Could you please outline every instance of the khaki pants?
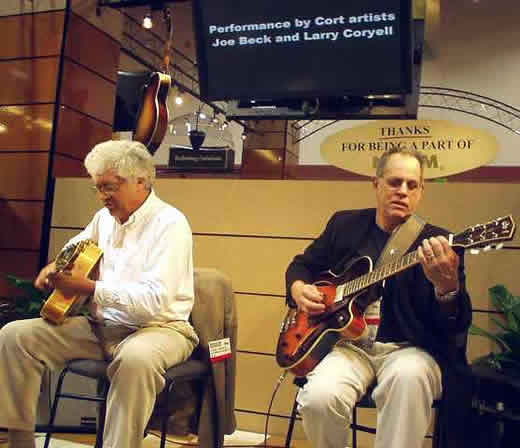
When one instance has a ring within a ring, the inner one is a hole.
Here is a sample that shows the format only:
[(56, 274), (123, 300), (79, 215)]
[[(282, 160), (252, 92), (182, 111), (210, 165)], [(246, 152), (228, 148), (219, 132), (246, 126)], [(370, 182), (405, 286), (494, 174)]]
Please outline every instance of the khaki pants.
[[(145, 428), (152, 412), (156, 397), (164, 387), (165, 383), (163, 375), (166, 369), (187, 359), (197, 344), (198, 339), (190, 323), (179, 321), (134, 330), (123, 327), (98, 327), (103, 335), (105, 349), (112, 357), (107, 373), (111, 383), (107, 399), (107, 411), (104, 438), (104, 448), (135, 448), (141, 445)], [(84, 317), (73, 317), (66, 320), (62, 325), (56, 326), (42, 319), (21, 320), (9, 323), (0, 330), (0, 381), (3, 391), (3, 402), (0, 408), (0, 426), (20, 430), (34, 430), (37, 404), (44, 369), (60, 370), (67, 361), (78, 358), (93, 359), (103, 359), (104, 355), (100, 342), (92, 330), (90, 322)]]
[(376, 342), (372, 350), (366, 351), (348, 345), (337, 345), (316, 367), (307, 377), (308, 381), (298, 395), (299, 411), (303, 418), (304, 431), (314, 448), (345, 448), (348, 443), (348, 428), (354, 406), (364, 394), (373, 381), (377, 378), (377, 384), (372, 395), (378, 409), (375, 448), (421, 448), (432, 416), (431, 403), (442, 394), (441, 371), (435, 360), (427, 352), (415, 347), (399, 347), (394, 344), (385, 344)]

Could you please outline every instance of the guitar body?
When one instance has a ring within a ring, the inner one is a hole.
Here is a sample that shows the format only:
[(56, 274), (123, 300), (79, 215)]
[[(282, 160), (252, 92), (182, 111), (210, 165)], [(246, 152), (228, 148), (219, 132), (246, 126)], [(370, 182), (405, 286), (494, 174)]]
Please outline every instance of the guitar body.
[(167, 100), (169, 91), (171, 84), (171, 77), (165, 73), (156, 72), (151, 75), (149, 84), (146, 87), (141, 103), (133, 138), (138, 141), (144, 144), (152, 155), (153, 155), (160, 145), (165, 135), (168, 125), (169, 113), (167, 105)]
[[(88, 296), (79, 295), (67, 296), (58, 289), (55, 289), (44, 304), (39, 314), (47, 320), (57, 325), (62, 324), (66, 317), (75, 315), (83, 305)], [(90, 275), (102, 256), (102, 250), (98, 248), (95, 244), (88, 240), (85, 242), (81, 242), (76, 249), (68, 261), (66, 266), (70, 271), (72, 275), (87, 277)]]
[(296, 376), (305, 376), (326, 356), (340, 338), (355, 340), (362, 336), (367, 326), (364, 316), (364, 312), (368, 303), (366, 297), (368, 290), (360, 292), (350, 297), (343, 297), (342, 293), (338, 286), (371, 271), (372, 263), (369, 257), (362, 257), (352, 261), (341, 276), (334, 276), (327, 274), (314, 283), (317, 288), (324, 295), (325, 312), (317, 316), (313, 316), (293, 308), (289, 310), (283, 322), (277, 346), (276, 357), (277, 363), (283, 368), (288, 369)]

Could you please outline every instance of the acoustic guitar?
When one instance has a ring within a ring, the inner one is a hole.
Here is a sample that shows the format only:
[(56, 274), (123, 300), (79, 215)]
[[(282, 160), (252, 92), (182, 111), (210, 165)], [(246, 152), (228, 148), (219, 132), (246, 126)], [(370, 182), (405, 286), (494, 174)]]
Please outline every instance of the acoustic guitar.
[[(56, 269), (58, 272), (69, 271), (73, 275), (85, 277), (89, 277), (94, 271), (102, 255), (102, 251), (92, 240), (83, 240), (75, 244), (72, 244), (64, 248), (59, 254), (56, 260)], [(68, 296), (56, 288), (45, 302), (40, 312), (41, 317), (57, 325), (62, 324), (66, 317), (77, 314), (85, 302), (88, 296), (76, 294), (71, 296)]]
[(140, 106), (136, 123), (133, 139), (142, 143), (146, 146), (149, 152), (153, 155), (160, 145), (166, 133), (169, 117), (169, 113), (167, 105), (167, 100), (171, 83), (171, 77), (165, 73), (155, 72), (150, 75), (150, 79), (145, 87)]
[(169, 73), (172, 36), (173, 30), (170, 11), (167, 7), (164, 14), (169, 35), (166, 45), (164, 57), (164, 73), (158, 72), (153, 72), (144, 87), (137, 116), (133, 139), (144, 144), (152, 155), (156, 152), (163, 140), (167, 130), (169, 118), (169, 112), (167, 104), (167, 100), (172, 82)]
[[(339, 276), (329, 271), (314, 283), (324, 297), (325, 311), (318, 315), (311, 315), (293, 308), (289, 309), (282, 323), (276, 351), (276, 360), (280, 367), (289, 370), (297, 377), (306, 376), (330, 351), (341, 337), (354, 341), (362, 337), (367, 327), (364, 315), (365, 309), (378, 297), (370, 292), (384, 280), (419, 263), (418, 251), (413, 251), (398, 259), (372, 270), (372, 260), (366, 256), (353, 260)], [(512, 239), (515, 231), (515, 223), (510, 215), (486, 223), (467, 228), (463, 232), (450, 236), (449, 241), (451, 246), (463, 249), (472, 249), (472, 253), (478, 252), (477, 248), (491, 249), (493, 244)], [(502, 248), (500, 243), (496, 248)]]

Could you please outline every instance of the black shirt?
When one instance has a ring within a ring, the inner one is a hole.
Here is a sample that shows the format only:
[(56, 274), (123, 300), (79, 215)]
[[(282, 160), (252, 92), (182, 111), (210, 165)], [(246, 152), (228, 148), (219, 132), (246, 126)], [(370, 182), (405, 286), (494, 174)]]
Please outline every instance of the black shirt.
[[(383, 300), (381, 300), (380, 317), (380, 324), (375, 341), (386, 342), (405, 342), (405, 338), (398, 325), (395, 315), (394, 307), (390, 304), (392, 297), (390, 293), (390, 288), (397, 287), (392, 278), (386, 279), (383, 295)], [(374, 221), (369, 230), (365, 239), (359, 249), (360, 256), (369, 256), (375, 265), (391, 235), (381, 229)]]

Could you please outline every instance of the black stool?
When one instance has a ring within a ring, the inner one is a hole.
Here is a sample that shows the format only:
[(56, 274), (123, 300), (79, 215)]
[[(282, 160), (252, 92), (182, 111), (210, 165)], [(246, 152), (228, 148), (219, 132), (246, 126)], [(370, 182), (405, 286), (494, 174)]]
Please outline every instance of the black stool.
[[(350, 427), (352, 431), (352, 448), (357, 448), (357, 430), (373, 434), (376, 434), (376, 428), (368, 427), (357, 423), (357, 412), (358, 408), (377, 408), (371, 396), (373, 390), (375, 386), (374, 383), (367, 391), (360, 401), (358, 401), (354, 407)], [(289, 421), (285, 444), (285, 448), (290, 448), (294, 427), (296, 420), (300, 418), (298, 413), (297, 392), (294, 401)], [(303, 387), (308, 380), (304, 377), (295, 377), (293, 383), (299, 388)], [(432, 403), (432, 408), (438, 408), (440, 401), (436, 400)], [(434, 438), (430, 435), (427, 435), (426, 438)]]
[[(109, 388), (107, 373), (108, 362), (96, 360), (78, 359), (69, 362), (62, 371), (59, 377), (51, 410), (49, 425), (51, 429), (46, 435), (44, 448), (48, 448), (52, 434), (52, 430), (60, 398), (86, 400), (100, 403), (98, 427), (97, 427), (95, 448), (102, 448), (106, 409), (106, 399)], [(156, 404), (161, 412), (161, 438), (160, 447), (165, 448), (168, 419), (168, 398), (175, 385), (188, 381), (206, 381), (210, 374), (210, 363), (191, 358), (186, 361), (172, 367), (167, 370), (164, 375), (166, 382), (164, 389), (158, 397)], [(97, 380), (97, 395), (66, 393), (62, 392), (62, 386), (65, 377), (69, 372), (86, 377)]]

